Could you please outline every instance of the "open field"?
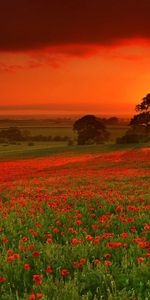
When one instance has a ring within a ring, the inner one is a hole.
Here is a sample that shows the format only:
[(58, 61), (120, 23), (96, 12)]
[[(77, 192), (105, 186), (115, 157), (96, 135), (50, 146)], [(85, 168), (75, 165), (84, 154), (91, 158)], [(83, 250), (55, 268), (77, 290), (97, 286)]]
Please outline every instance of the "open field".
[[(34, 127), (28, 128), (32, 136), (33, 135), (38, 135), (49, 136), (49, 135), (53, 137), (58, 136), (62, 137), (67, 136), (75, 140), (77, 137), (76, 132), (73, 131), (72, 127), (65, 127), (59, 126), (61, 127), (49, 127), (45, 128), (39, 127), (41, 128)], [(107, 128), (110, 133), (110, 142), (113, 143), (117, 140), (115, 139), (124, 135), (128, 128), (128, 126), (126, 125), (119, 125), (121, 124), (113, 126), (112, 125), (107, 127)], [(25, 130), (25, 128), (21, 129), (24, 130)]]
[(29, 145), (31, 144), (27, 142), (20, 142), (22, 143), (10, 144), (0, 144), (0, 160), (8, 158), (18, 158), (33, 157), (47, 155), (51, 153), (55, 153), (63, 151), (61, 150), (63, 149), (67, 149), (67, 143), (65, 142), (34, 142), (33, 145)]
[[(0, 143), (0, 160), (13, 157), (13, 158), (30, 157), (35, 157), (64, 152), (71, 152), (69, 151), (78, 152), (87, 152), (89, 151), (93, 153), (97, 152), (102, 150), (107, 151), (115, 149), (119, 149), (126, 146), (114, 146), (116, 138), (123, 136), (128, 128), (128, 126), (122, 123), (122, 124), (108, 126), (108, 130), (110, 133), (110, 139), (106, 145), (95, 146), (97, 145), (92, 146), (80, 147), (76, 146), (76, 142), (77, 136), (75, 132), (73, 131), (71, 122), (69, 121), (65, 123), (61, 122), (57, 128), (56, 125), (56, 119), (54, 125), (50, 127), (45, 127), (48, 121), (43, 120), (39, 128), (37, 123), (31, 121), (31, 125), (29, 120), (22, 120), (24, 121), (19, 121), (19, 125), (22, 132), (27, 132), (32, 136), (36, 136), (40, 135), (44, 137), (51, 136), (53, 140), (53, 138), (58, 137), (57, 141), (52, 140), (47, 142), (35, 141), (32, 142), (28, 141), (22, 142), (8, 143), (6, 142)], [(59, 141), (59, 137), (61, 138), (65, 136), (69, 138), (73, 141), (74, 146), (68, 146), (68, 141)], [(26, 123), (26, 127), (22, 126), (25, 124), (21, 122)], [(6, 125), (10, 125), (9, 123)], [(33, 125), (34, 127), (30, 126)], [(14, 121), (17, 122), (17, 120)], [(17, 125), (17, 123), (14, 124)], [(67, 125), (67, 127), (64, 126)]]
[[(29, 158), (41, 157), (58, 154), (65, 153), (68, 155), (72, 154), (89, 154), (87, 153), (93, 154), (101, 152), (117, 151), (118, 150), (124, 149), (139, 148), (144, 147), (144, 145), (144, 144), (125, 144), (127, 145), (121, 144), (123, 145), (112, 144), (92, 145), (80, 146), (76, 145), (72, 146), (68, 146), (66, 142), (34, 142), (32, 146), (27, 142), (20, 142), (22, 143), (10, 144), (0, 144), (0, 161), (5, 160)], [(146, 143), (145, 147), (149, 147), (150, 143)]]
[(1, 288), (1, 299), (31, 300), (40, 299), (49, 300), (108, 299), (121, 300), (132, 299), (137, 300), (150, 299), (150, 222), (150, 148), (133, 148), (118, 150), (111, 145), (99, 146), (77, 147), (67, 152), (32, 159), (0, 161), (1, 224), (1, 256), (0, 260), (1, 270), (0, 280)]
[[(28, 120), (23, 119), (25, 120), (0, 120), (0, 130), (6, 128), (8, 128), (12, 126), (18, 127), (22, 132), (27, 131), (29, 131), (32, 136), (40, 135), (45, 136), (50, 136), (53, 138), (57, 136), (63, 137), (66, 136), (74, 140), (76, 140), (77, 137), (76, 132), (73, 131), (73, 124), (75, 120), (69, 119), (60, 120), (58, 119), (49, 120), (45, 119), (41, 120), (32, 120), (26, 119)], [(115, 125), (107, 125), (107, 128), (110, 133), (110, 138), (109, 142), (111, 143), (115, 143), (116, 139), (117, 138), (123, 136), (126, 131), (127, 131), (128, 127), (128, 122), (123, 121)]]
[[(28, 128), (31, 133), (31, 135), (38, 135), (40, 134), (45, 136), (49, 136), (49, 135), (53, 137), (56, 136), (67, 136), (75, 139), (77, 135), (76, 134), (73, 130), (72, 127), (66, 127), (60, 126), (58, 127), (44, 127), (46, 128), (38, 127), (40, 128), (34, 127)], [(111, 141), (113, 141), (118, 137), (122, 136), (128, 128), (128, 126), (126, 125), (119, 125), (121, 124), (113, 126), (112, 125), (107, 127), (109, 132), (110, 132), (110, 137)], [(25, 128), (21, 129), (24, 130), (25, 130)]]

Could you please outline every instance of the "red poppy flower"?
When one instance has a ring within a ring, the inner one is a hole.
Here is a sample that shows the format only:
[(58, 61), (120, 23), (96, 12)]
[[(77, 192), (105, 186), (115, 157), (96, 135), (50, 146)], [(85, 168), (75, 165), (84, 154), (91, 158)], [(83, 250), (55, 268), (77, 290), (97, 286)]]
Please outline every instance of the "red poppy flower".
[(65, 276), (69, 275), (69, 271), (65, 269), (64, 268), (61, 272), (61, 275), (65, 277)]
[(73, 262), (73, 267), (75, 268), (79, 267), (78, 266), (77, 262)]
[(50, 238), (49, 237), (46, 241), (46, 243), (52, 243), (52, 239)]
[(82, 221), (80, 220), (76, 220), (76, 224), (79, 225), (83, 224), (82, 223)]
[(127, 238), (128, 236), (128, 234), (124, 232), (120, 235), (124, 238)]
[(33, 257), (39, 257), (40, 255), (40, 254), (36, 249), (32, 254)]
[(14, 254), (13, 253), (13, 252), (10, 248), (8, 251), (7, 249), (7, 254), (10, 255)]
[(46, 272), (48, 273), (52, 273), (53, 272), (50, 266), (47, 266)]
[(0, 278), (0, 282), (2, 282), (6, 281), (6, 277), (1, 276)]
[(5, 237), (3, 238), (2, 239), (3, 243), (7, 243), (8, 241), (9, 240)]
[(43, 294), (39, 293), (37, 295), (38, 300), (39, 299), (43, 298)]
[(94, 261), (94, 265), (96, 265), (100, 263), (101, 261), (99, 259), (95, 259)]
[(24, 269), (29, 270), (31, 269), (29, 264), (24, 264)]
[(105, 266), (110, 266), (112, 263), (109, 261), (105, 261)]
[(112, 255), (108, 253), (107, 253), (103, 256), (106, 258), (108, 258)]
[(29, 297), (30, 300), (36, 300), (36, 298), (35, 294), (32, 293)]
[(144, 259), (143, 257), (139, 257), (138, 259), (137, 257), (137, 260), (139, 263), (145, 260)]
[(86, 258), (81, 258), (80, 260), (80, 264), (81, 262), (82, 264), (86, 262)]

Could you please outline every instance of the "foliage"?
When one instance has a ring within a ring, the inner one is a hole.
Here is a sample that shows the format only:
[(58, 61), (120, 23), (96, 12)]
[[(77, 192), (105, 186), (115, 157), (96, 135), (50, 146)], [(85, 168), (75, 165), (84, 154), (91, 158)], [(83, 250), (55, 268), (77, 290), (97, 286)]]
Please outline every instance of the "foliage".
[(121, 137), (116, 139), (116, 143), (133, 143), (146, 142), (150, 141), (150, 94), (147, 94), (147, 96), (143, 98), (141, 103), (137, 105), (136, 106), (136, 111), (141, 112), (138, 114), (133, 116), (133, 118), (131, 118), (130, 123), (131, 129), (126, 132), (124, 136)]
[(150, 107), (150, 94), (147, 94), (142, 100), (142, 102), (136, 106), (136, 110), (139, 111), (149, 111)]
[(70, 138), (68, 141), (68, 146), (73, 146), (74, 144), (74, 140)]
[(136, 126), (141, 127), (145, 127), (145, 131), (148, 132), (150, 129), (150, 112), (146, 111), (148, 112), (143, 112), (137, 115), (136, 115), (131, 119), (130, 124), (131, 126), (136, 127), (134, 126), (138, 127)]
[(107, 119), (105, 119), (105, 124), (110, 125), (117, 125), (119, 123), (119, 119), (116, 117), (111, 117)]
[(141, 113), (136, 115), (131, 119), (130, 124), (132, 127), (137, 126), (144, 126), (145, 130), (145, 133), (149, 133), (147, 132), (150, 131), (150, 94), (147, 94), (146, 97), (143, 98), (141, 103), (136, 106), (136, 110)]
[(132, 144), (145, 143), (149, 141), (149, 136), (145, 134), (145, 131), (143, 127), (139, 127), (137, 126), (135, 127), (130, 129), (126, 132), (124, 136), (120, 137), (117, 138), (116, 141), (117, 144)]
[(116, 143), (119, 144), (132, 144), (137, 143), (135, 144), (139, 143), (139, 139), (141, 139), (141, 136), (137, 135), (138, 134), (130, 133), (131, 134), (126, 133), (123, 137), (120, 137), (116, 139)]
[(0, 140), (3, 141), (7, 141), (11, 142), (18, 141), (23, 141), (24, 139), (23, 135), (22, 134), (20, 129), (16, 127), (11, 127), (7, 129), (2, 129), (0, 132)]
[(101, 119), (96, 117), (93, 115), (86, 115), (74, 122), (73, 128), (76, 132), (77, 131), (78, 136), (77, 141), (78, 145), (95, 144), (93, 143), (99, 144), (104, 142), (108, 140), (109, 134), (104, 124)]
[(69, 137), (65, 135), (64, 136), (56, 135), (52, 136), (50, 135), (46, 135), (40, 134), (32, 135), (30, 131), (26, 129), (27, 130), (21, 130), (20, 128), (16, 127), (10, 127), (7, 129), (2, 129), (0, 132), (0, 143), (4, 143), (7, 142), (12, 143), (20, 141), (37, 142), (46, 142), (50, 141), (59, 142), (64, 142), (69, 140)]

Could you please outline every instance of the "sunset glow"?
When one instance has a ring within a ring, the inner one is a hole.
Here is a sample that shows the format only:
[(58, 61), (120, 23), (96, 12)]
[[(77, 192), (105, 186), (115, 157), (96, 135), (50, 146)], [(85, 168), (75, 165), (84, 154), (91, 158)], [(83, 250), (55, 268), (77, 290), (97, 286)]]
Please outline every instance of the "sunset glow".
[(150, 187), (150, 0), (0, 0), (0, 188), (1, 232), (0, 261), (1, 270), (0, 277), (0, 300), (82, 300), (150, 299), (150, 240), (149, 203)]
[[(63, 1), (67, 7), (57, 4), (50, 4), (49, 1), (28, 1), (24, 6), (28, 12), (28, 19), (17, 0), (14, 0), (10, 12), (10, 18), (5, 28), (1, 25), (2, 31), (2, 38), (0, 42), (0, 114), (67, 114), (90, 113), (127, 115), (131, 115), (134, 111), (135, 106), (149, 90), (150, 74), (149, 70), (150, 64), (150, 42), (149, 44), (150, 33), (145, 30), (147, 10), (150, 6), (149, 1), (127, 1), (127, 5), (118, 6), (117, 1), (109, 0), (110, 7), (116, 2), (116, 9), (110, 10), (109, 13), (110, 22), (107, 23), (107, 6), (99, 1), (94, 1), (93, 10), (90, 15), (91, 4), (89, 0), (83, 10), (82, 1), (78, 1), (78, 5), (69, 5), (69, 1)], [(0, 25), (4, 24), (4, 17), (8, 8), (4, 3), (0, 5), (1, 18)], [(41, 12), (41, 24), (38, 23), (38, 15), (36, 19), (35, 9)], [(120, 20), (119, 13), (123, 13), (123, 9), (125, 9), (125, 14)], [(141, 13), (141, 6), (143, 11), (142, 20), (138, 19)], [(14, 17), (23, 16), (23, 22), (21, 18), (16, 20)], [(50, 30), (46, 26), (53, 26), (54, 31)], [(79, 17), (75, 22), (74, 13)], [(133, 8), (135, 12), (132, 20)], [(51, 9), (54, 13), (53, 19)], [(57, 17), (61, 18), (59, 23)], [(96, 12), (99, 7), (99, 14)], [(128, 23), (125, 17), (128, 16)], [(70, 24), (70, 28), (66, 27)], [(75, 32), (75, 24), (77, 27)], [(143, 19), (145, 22), (143, 26)], [(82, 25), (81, 29), (78, 28)]]

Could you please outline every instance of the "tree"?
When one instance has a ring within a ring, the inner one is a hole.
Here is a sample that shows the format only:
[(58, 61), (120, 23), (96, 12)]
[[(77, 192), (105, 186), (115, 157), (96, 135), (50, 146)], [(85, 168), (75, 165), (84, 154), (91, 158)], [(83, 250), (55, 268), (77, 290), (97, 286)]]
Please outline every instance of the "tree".
[(111, 117), (107, 119), (106, 120), (106, 124), (111, 125), (117, 125), (119, 121), (120, 120), (116, 117)]
[(109, 136), (109, 133), (108, 133), (104, 124), (101, 119), (96, 117), (93, 115), (86, 115), (76, 121), (73, 126), (73, 129), (77, 132), (78, 136), (77, 141), (78, 145), (94, 144), (95, 143), (97, 144), (102, 143), (107, 140), (108, 140)]
[(140, 113), (136, 115), (131, 119), (130, 124), (133, 128), (138, 127), (143, 127), (143, 128), (146, 134), (149, 131), (150, 127), (150, 94), (147, 94), (146, 97), (143, 98), (141, 103), (137, 105), (136, 106), (136, 111), (140, 112)]
[(141, 103), (137, 105), (136, 106), (136, 110), (139, 111), (149, 111), (150, 109), (150, 93), (148, 94), (143, 98)]
[(16, 127), (9, 127), (11, 128), (1, 130), (0, 133), (0, 138), (2, 138), (9, 141), (9, 142), (20, 141), (24, 140), (24, 138), (20, 129)]
[(136, 106), (135, 110), (140, 113), (134, 115), (131, 119), (129, 124), (131, 127), (126, 133), (123, 137), (117, 139), (116, 142), (119, 143), (129, 143), (148, 142), (150, 139), (150, 94), (147, 94), (142, 100), (140, 104), (136, 105)]

